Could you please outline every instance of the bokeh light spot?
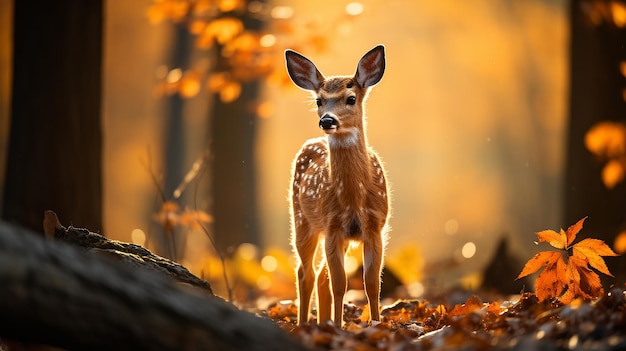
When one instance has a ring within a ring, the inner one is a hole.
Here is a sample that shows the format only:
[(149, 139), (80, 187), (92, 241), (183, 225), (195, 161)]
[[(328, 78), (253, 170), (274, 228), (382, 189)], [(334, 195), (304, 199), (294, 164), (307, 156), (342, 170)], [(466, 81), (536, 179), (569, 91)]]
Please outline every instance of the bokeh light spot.
[(182, 71), (180, 68), (177, 68), (170, 70), (169, 73), (168, 72), (166, 79), (168, 83), (175, 83), (179, 81), (182, 77)]
[(461, 253), (464, 258), (468, 259), (472, 257), (476, 254), (477, 249), (475, 244), (472, 242), (468, 242), (464, 244), (462, 248)]
[(267, 255), (262, 258), (261, 263), (261, 267), (267, 272), (273, 272), (277, 269), (278, 265), (278, 262), (275, 257), (271, 256), (272, 255)]
[(424, 286), (422, 283), (418, 282), (414, 282), (406, 286), (409, 296), (416, 298), (420, 297), (424, 294), (425, 290)]
[(137, 228), (137, 229), (132, 230), (131, 235), (131, 239), (133, 243), (138, 245), (145, 246), (146, 236), (143, 230)]
[(359, 15), (363, 12), (364, 8), (364, 7), (361, 3), (357, 2), (351, 2), (346, 5), (345, 10), (348, 15), (355, 16)]
[(275, 19), (287, 19), (293, 16), (294, 11), (292, 7), (286, 6), (275, 6), (271, 11), (271, 17)]
[(260, 39), (260, 45), (263, 47), (270, 47), (274, 46), (277, 40), (275, 35), (270, 34), (264, 34)]
[(248, 243), (244, 243), (238, 246), (237, 253), (242, 259), (247, 260), (253, 260), (257, 257), (257, 253), (258, 251), (255, 245)]

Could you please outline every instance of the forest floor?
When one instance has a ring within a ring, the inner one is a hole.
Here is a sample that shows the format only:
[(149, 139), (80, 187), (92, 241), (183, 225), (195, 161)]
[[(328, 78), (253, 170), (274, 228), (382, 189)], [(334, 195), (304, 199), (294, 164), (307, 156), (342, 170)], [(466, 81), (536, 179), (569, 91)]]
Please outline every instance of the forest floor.
[[(568, 250), (570, 243), (576, 249), (591, 247), (573, 243), (576, 234), (582, 226), (582, 221), (561, 234), (542, 231), (538, 238), (565, 252), (556, 254), (559, 260), (537, 261), (539, 254), (529, 261), (522, 272), (534, 271), (550, 262), (554, 262), (554, 270), (548, 265), (540, 275), (550, 279), (538, 279), (536, 286), (546, 286), (564, 292), (559, 299), (536, 297), (549, 289), (543, 288), (539, 290), (506, 297), (483, 290), (468, 292), (463, 290), (441, 291), (436, 295), (426, 295), (419, 299), (386, 299), (378, 322), (368, 323), (369, 312), (360, 298), (344, 306), (344, 326), (337, 326), (330, 322), (319, 324), (313, 322), (297, 325), (297, 308), (293, 301), (282, 301), (256, 308), (242, 308), (262, 318), (268, 319), (312, 349), (329, 350), (383, 350), (387, 351), (420, 350), (626, 350), (626, 285), (613, 286), (604, 290), (600, 284), (600, 278), (587, 267), (587, 260), (572, 269), (569, 262), (576, 262), (576, 250)], [(44, 231), (48, 237), (91, 250), (100, 250), (127, 258), (136, 257), (156, 272), (163, 274), (163, 268), (168, 267), (169, 277), (191, 285), (186, 268), (155, 255), (140, 246), (113, 241), (84, 229), (62, 226), (51, 210), (44, 221)], [(73, 261), (63, 266), (70, 271), (67, 276), (106, 281), (90, 274), (80, 275), (67, 268), (83, 267), (75, 262), (77, 254), (67, 255), (71, 248), (47, 241), (48, 245), (27, 244), (38, 242), (42, 239), (7, 231), (5, 241), (6, 252), (13, 252), (26, 247), (31, 255), (36, 247), (41, 251), (36, 272), (49, 261), (56, 264), (66, 256)], [(610, 274), (599, 258), (610, 255), (596, 242), (596, 251), (585, 250), (591, 267)], [(241, 267), (256, 277), (260, 270), (251, 261)], [(187, 297), (191, 303), (197, 303), (197, 295), (186, 296), (181, 290), (177, 305)], [(238, 301), (261, 301), (278, 295), (268, 294)], [(75, 288), (81, 284), (60, 284), (54, 279), (53, 288)], [(0, 350), (22, 350), (25, 348), (11, 348), (0, 339)], [(108, 266), (107, 262), (85, 258), (86, 262)], [(122, 290), (112, 296), (139, 296)], [(136, 272), (137, 262), (123, 261), (134, 268), (128, 272)], [(557, 265), (566, 254), (568, 259), (568, 264)], [(46, 285), (40, 289), (48, 294), (53, 289)], [(571, 275), (574, 268), (586, 275)], [(555, 240), (547, 240), (556, 236), (564, 242), (560, 244)], [(22, 295), (10, 295), (13, 303)], [(196, 287), (207, 289), (202, 280)], [(589, 291), (594, 293), (593, 298), (580, 298), (587, 296)], [(67, 296), (67, 292), (57, 292), (57, 296)], [(127, 283), (114, 285), (126, 287), (133, 284)], [(571, 267), (562, 273), (558, 268)], [(499, 276), (515, 276), (515, 272)], [(293, 289), (293, 282), (289, 282), (289, 289)], [(115, 279), (125, 275), (114, 274)], [(179, 290), (174, 289), (168, 292), (172, 294)], [(596, 285), (593, 291), (589, 289), (591, 285)], [(565, 283), (562, 277), (570, 277)], [(389, 295), (399, 297), (397, 292)], [(248, 285), (245, 291), (251, 293)]]
[(366, 309), (352, 304), (345, 305), (345, 326), (339, 327), (331, 323), (295, 325), (297, 309), (291, 300), (277, 303), (257, 313), (271, 319), (283, 329), (311, 347), (328, 350), (550, 350), (626, 350), (626, 290), (622, 288), (611, 288), (601, 297), (593, 301), (575, 300), (565, 306), (554, 300), (541, 302), (531, 293), (525, 293), (512, 299), (486, 302), (475, 296), (470, 296), (464, 303), (452, 305), (441, 303), (432, 303), (425, 300), (401, 300), (383, 308), (380, 323), (371, 324), (365, 321), (368, 313)]

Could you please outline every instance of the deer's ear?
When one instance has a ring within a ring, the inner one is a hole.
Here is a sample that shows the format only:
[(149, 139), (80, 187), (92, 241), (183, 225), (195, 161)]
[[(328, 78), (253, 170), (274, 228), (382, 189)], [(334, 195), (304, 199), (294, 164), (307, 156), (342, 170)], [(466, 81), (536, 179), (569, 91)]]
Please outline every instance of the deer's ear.
[(324, 77), (315, 66), (314, 63), (302, 55), (292, 50), (285, 50), (285, 56), (288, 74), (293, 82), (302, 89), (316, 91), (320, 88), (323, 81), (324, 81)]
[(355, 79), (362, 88), (366, 88), (377, 84), (381, 79), (385, 70), (385, 60), (384, 45), (378, 45), (365, 54), (360, 60), (358, 64)]

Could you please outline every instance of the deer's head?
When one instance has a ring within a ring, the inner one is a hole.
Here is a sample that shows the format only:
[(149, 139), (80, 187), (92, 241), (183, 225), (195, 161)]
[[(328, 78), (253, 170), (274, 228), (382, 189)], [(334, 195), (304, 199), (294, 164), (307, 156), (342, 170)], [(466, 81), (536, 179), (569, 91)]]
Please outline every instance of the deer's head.
[(312, 92), (315, 98), (319, 119), (319, 126), (327, 134), (331, 134), (335, 137), (353, 137), (363, 133), (363, 116), (364, 104), (369, 88), (381, 81), (385, 68), (385, 61), (384, 46), (379, 45), (368, 52), (360, 59), (355, 74), (351, 76), (343, 76), (325, 77), (317, 68), (314, 63), (302, 55), (292, 50), (287, 50), (285, 53), (288, 73), (293, 82), (299, 87)]

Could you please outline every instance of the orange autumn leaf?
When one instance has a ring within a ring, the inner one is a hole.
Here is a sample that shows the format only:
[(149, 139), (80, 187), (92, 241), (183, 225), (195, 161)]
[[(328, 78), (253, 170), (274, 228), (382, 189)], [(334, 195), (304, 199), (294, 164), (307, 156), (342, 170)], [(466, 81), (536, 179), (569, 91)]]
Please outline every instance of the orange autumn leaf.
[(492, 301), (487, 307), (486, 311), (494, 316), (498, 316), (503, 310), (503, 308), (500, 302), (496, 301)]
[[(526, 263), (516, 280), (543, 269), (535, 281), (536, 295), (540, 301), (552, 298), (557, 298), (563, 303), (567, 304), (579, 297), (588, 300), (599, 297), (604, 291), (598, 275), (591, 268), (595, 269), (604, 274), (612, 276), (602, 256), (616, 256), (612, 249), (601, 240), (588, 238), (572, 245), (581, 229), (587, 217), (580, 220), (565, 231), (561, 229), (559, 233), (551, 230), (545, 230), (537, 233), (540, 242), (545, 242), (562, 251), (544, 251), (537, 254)], [(567, 258), (567, 263), (563, 258)]]
[(551, 251), (544, 251), (538, 253), (532, 258), (528, 261), (521, 272), (516, 279), (519, 279), (528, 275), (532, 274), (536, 272), (543, 267), (547, 267), (556, 264), (557, 259), (561, 258), (561, 254), (557, 252)]
[(581, 241), (573, 246), (573, 256), (578, 257), (583, 260), (584, 260), (592, 267), (606, 275), (612, 276), (601, 256), (616, 256), (616, 254), (603, 242), (601, 240), (588, 238)]
[(448, 316), (451, 317), (465, 316), (481, 309), (484, 307), (482, 301), (478, 297), (474, 295), (467, 299), (467, 301), (463, 304), (459, 304), (455, 305), (451, 311), (450, 311)]
[(545, 230), (537, 233), (540, 242), (547, 242), (552, 246), (558, 249), (563, 249), (566, 245), (567, 240), (565, 232), (562, 229), (560, 233), (550, 230)]
[(545, 267), (536, 280), (536, 294), (539, 300), (543, 301), (550, 298), (560, 296), (566, 285), (562, 277), (563, 275), (558, 273), (565, 270), (565, 264), (562, 255), (556, 252), (552, 252), (553, 254), (546, 263)]
[(566, 246), (569, 246), (575, 239), (578, 233), (579, 233), (583, 226), (584, 222), (588, 217), (583, 217), (583, 218), (573, 225), (568, 228), (566, 234), (567, 238), (567, 242)]
[(578, 257), (572, 256), (569, 260), (566, 272), (566, 280), (570, 282), (567, 290), (560, 299), (562, 303), (569, 303), (578, 297), (588, 300), (598, 297), (603, 294), (603, 290), (599, 276), (586, 266), (586, 261)]

